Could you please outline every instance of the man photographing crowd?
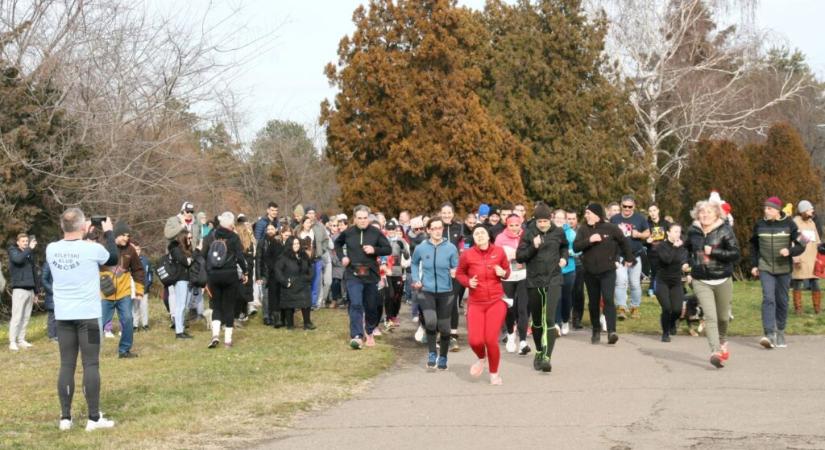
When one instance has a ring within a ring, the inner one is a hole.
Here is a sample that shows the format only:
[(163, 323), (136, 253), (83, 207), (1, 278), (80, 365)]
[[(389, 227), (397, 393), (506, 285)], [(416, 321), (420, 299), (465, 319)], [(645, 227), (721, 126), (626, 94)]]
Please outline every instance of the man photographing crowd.
[(46, 256), (53, 279), (54, 308), (61, 362), (57, 386), (62, 412), (59, 427), (63, 432), (72, 428), (71, 406), (75, 387), (74, 377), (78, 352), (80, 352), (83, 366), (83, 389), (88, 407), (87, 431), (114, 427), (114, 422), (102, 417), (99, 408), (100, 385), (99, 358), (101, 339), (100, 321), (102, 314), (99, 271), (101, 266), (112, 266), (118, 263), (118, 251), (111, 221), (107, 218), (101, 224), (106, 246), (84, 239), (92, 227), (79, 208), (69, 208), (61, 216), (60, 222), (64, 235), (63, 239), (47, 245)]

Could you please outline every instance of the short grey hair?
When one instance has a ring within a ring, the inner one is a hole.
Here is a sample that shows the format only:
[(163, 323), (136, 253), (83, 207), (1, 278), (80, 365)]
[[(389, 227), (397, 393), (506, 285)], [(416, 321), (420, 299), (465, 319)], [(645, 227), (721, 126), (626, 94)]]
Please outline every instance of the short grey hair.
[(723, 217), (723, 212), (719, 203), (706, 200), (698, 201), (691, 211), (690, 215), (694, 220), (698, 220), (698, 215), (699, 211), (704, 210), (712, 211), (717, 216), (717, 220)]
[(85, 216), (82, 210), (75, 207), (66, 209), (61, 215), (60, 222), (61, 229), (65, 233), (81, 231), (85, 222)]
[(354, 215), (360, 212), (365, 212), (369, 215), (371, 212), (370, 208), (368, 206), (360, 204), (361, 205), (357, 205), (353, 210)]
[(629, 201), (634, 203), (635, 206), (635, 202), (636, 204), (635, 197), (632, 195), (625, 195), (621, 198), (621, 202)]
[(225, 227), (223, 228), (231, 229), (235, 222), (235, 217), (232, 212), (226, 211), (219, 216), (218, 219), (220, 226)]

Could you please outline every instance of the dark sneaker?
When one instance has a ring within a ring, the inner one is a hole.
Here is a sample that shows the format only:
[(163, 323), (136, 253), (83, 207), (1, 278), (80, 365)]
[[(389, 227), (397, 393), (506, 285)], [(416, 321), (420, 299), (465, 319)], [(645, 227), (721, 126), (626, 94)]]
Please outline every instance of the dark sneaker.
[(528, 355), (531, 351), (531, 347), (524, 341), (521, 341), (520, 345), (521, 347), (518, 353), (520, 356), (524, 356)]
[(314, 330), (317, 328), (313, 323), (309, 322), (307, 323), (305, 323), (303, 327), (305, 331), (306, 330)]
[(187, 333), (183, 332), (185, 333), (182, 333), (176, 334), (176, 339), (192, 339), (193, 337)]
[(723, 368), (724, 366), (724, 361), (721, 354), (721, 353), (716, 352), (718, 353), (713, 353), (710, 358), (710, 362), (714, 367), (719, 368)]
[(619, 339), (618, 335), (614, 332), (610, 333), (609, 332), (608, 340), (608, 344), (612, 345), (616, 344)]
[(540, 366), (540, 370), (543, 372), (548, 373), (552, 371), (552, 367), (551, 362), (549, 357), (545, 357), (541, 359)]
[(437, 366), (438, 370), (443, 371), (444, 371), (448, 370), (447, 357), (445, 356), (439, 356), (437, 360)]
[(600, 331), (593, 331), (591, 338), (591, 344), (599, 344), (600, 342)]
[(434, 371), (436, 369), (437, 361), (437, 355), (435, 352), (432, 352), (428, 353), (428, 358), (426, 366), (428, 370)]
[(661, 341), (667, 343), (671, 342), (671, 339), (669, 335), (665, 334), (663, 334), (661, 338)]
[(537, 352), (534, 358), (533, 365), (534, 370), (539, 371), (541, 370), (541, 355)]
[(137, 354), (130, 352), (132, 351), (126, 351), (128, 352), (119, 353), (119, 358), (126, 359), (137, 358), (138, 356)]

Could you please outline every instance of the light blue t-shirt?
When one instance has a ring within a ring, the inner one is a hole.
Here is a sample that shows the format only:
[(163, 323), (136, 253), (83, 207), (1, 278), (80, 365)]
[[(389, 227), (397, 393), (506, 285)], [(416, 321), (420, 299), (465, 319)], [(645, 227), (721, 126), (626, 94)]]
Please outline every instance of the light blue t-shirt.
[(102, 316), (99, 271), (99, 266), (107, 262), (109, 258), (109, 253), (104, 246), (97, 243), (80, 240), (66, 241), (62, 240), (48, 245), (46, 251), (46, 258), (52, 273), (53, 280), (54, 310), (56, 320), (75, 320), (98, 319)]

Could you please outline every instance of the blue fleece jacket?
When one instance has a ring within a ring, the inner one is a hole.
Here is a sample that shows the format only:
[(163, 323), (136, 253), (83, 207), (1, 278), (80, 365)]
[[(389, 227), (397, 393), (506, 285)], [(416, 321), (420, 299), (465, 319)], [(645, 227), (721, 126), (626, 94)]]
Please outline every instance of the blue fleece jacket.
[(424, 292), (438, 293), (451, 292), (453, 287), (450, 270), (458, 268), (458, 249), (446, 239), (442, 239), (441, 243), (435, 245), (428, 239), (416, 246), (412, 259), (412, 282), (422, 282)]
[(570, 273), (575, 272), (576, 268), (576, 257), (578, 254), (574, 252), (573, 247), (573, 243), (575, 239), (576, 235), (576, 231), (569, 226), (568, 224), (564, 224), (563, 229), (567, 240), (569, 244), (569, 256), (567, 264), (562, 270), (562, 274), (566, 274)]

